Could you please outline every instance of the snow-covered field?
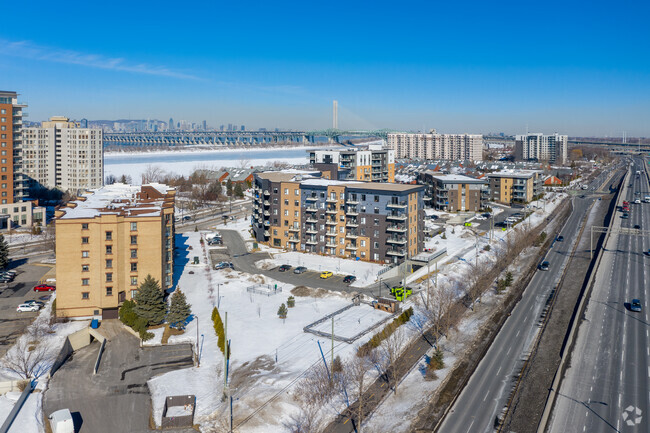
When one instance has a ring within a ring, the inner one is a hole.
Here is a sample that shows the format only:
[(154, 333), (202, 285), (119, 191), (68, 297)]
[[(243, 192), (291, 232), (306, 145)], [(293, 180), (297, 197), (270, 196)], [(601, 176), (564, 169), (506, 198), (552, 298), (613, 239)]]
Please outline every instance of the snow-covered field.
[[(374, 308), (366, 304), (359, 304), (361, 305), (352, 307), (334, 316), (334, 335), (345, 338), (351, 338), (385, 320), (391, 316), (391, 314)], [(313, 330), (331, 334), (332, 330), (332, 320), (326, 320), (312, 327)]]

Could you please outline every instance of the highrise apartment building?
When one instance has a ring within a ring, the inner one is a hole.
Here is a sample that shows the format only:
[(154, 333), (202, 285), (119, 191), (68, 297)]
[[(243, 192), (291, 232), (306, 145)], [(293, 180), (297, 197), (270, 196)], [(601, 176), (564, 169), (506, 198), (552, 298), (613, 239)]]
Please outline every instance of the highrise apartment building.
[(380, 146), (371, 146), (366, 149), (324, 150), (309, 151), (310, 157), (310, 163), (314, 168), (319, 170), (326, 174), (330, 179), (341, 180), (356, 180), (393, 183), (395, 180), (395, 152), (391, 149), (384, 149)]
[(426, 134), (412, 133), (391, 133), (387, 135), (387, 143), (389, 148), (395, 150), (395, 157), (399, 159), (444, 160), (459, 160), (482, 161), (483, 142), (482, 135), (478, 134), (438, 134), (434, 128), (430, 133)]
[(135, 186), (113, 183), (69, 203), (56, 212), (56, 258), (57, 302), (56, 309), (58, 317), (76, 317), (101, 316), (105, 318), (117, 318), (118, 307), (127, 299), (132, 299), (143, 280), (150, 275), (160, 282), (163, 291), (173, 285), (174, 217), (175, 190), (160, 184)]
[(255, 174), (252, 225), (256, 241), (275, 247), (291, 250), (386, 263), (399, 263), (423, 250), (424, 235), (423, 186), (372, 182), (342, 181), (319, 178), (311, 175), (276, 172)]
[(530, 133), (525, 135), (517, 135), (515, 142), (515, 159), (521, 161), (531, 160), (536, 161), (545, 161), (550, 163), (563, 164), (567, 161), (568, 135), (560, 135), (556, 133), (552, 135), (544, 135), (540, 133)]
[(103, 133), (102, 129), (86, 128), (81, 128), (79, 123), (70, 121), (67, 117), (55, 116), (42, 123), (41, 127), (25, 128), (23, 134), (22, 157), (22, 170), (30, 189), (47, 188), (58, 188), (62, 190), (77, 193), (84, 190), (100, 188), (103, 184), (104, 169), (103, 164)]
[(27, 105), (19, 104), (17, 99), (18, 95), (16, 92), (8, 91), (0, 91), (0, 204), (9, 204), (21, 201), (25, 198), (25, 184), (21, 169), (21, 151), (23, 127), (22, 129), (23, 108)]

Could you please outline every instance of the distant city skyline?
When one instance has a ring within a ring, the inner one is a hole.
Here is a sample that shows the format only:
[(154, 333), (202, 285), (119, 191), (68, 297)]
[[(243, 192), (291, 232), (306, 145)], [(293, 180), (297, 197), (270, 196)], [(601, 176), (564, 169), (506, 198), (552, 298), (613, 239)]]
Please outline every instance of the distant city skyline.
[[(69, 7), (58, 10), (36, 8), (27, 19), (8, 19), (0, 33), (0, 89), (17, 91), (28, 105), (29, 120), (44, 120), (55, 114), (77, 119), (170, 118), (206, 123), (214, 128), (234, 122), (247, 128), (324, 129), (332, 126), (332, 100), (338, 100), (338, 124), (341, 129), (391, 129), (422, 132), (434, 128), (443, 133), (481, 133), (493, 130), (517, 135), (528, 131), (586, 136), (649, 136), (650, 59), (645, 56), (650, 40), (644, 21), (650, 5), (639, 2), (634, 5), (551, 1), (538, 6), (511, 2), (416, 3), (400, 5), (379, 1), (371, 6), (334, 2), (323, 8), (301, 3), (269, 4), (202, 4), (198, 14), (195, 8), (179, 8), (175, 2), (162, 1), (153, 9), (147, 4), (117, 1), (110, 7), (72, 1)], [(2, 7), (7, 16), (18, 17), (26, 15), (20, 3), (13, 2)]]

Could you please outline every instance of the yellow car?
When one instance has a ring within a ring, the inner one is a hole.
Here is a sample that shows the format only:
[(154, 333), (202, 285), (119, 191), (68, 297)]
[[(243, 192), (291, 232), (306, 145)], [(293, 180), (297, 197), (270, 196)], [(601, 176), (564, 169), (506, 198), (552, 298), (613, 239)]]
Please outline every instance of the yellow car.
[(329, 278), (333, 276), (333, 273), (330, 271), (324, 271), (320, 274), (320, 278), (322, 279), (326, 279)]

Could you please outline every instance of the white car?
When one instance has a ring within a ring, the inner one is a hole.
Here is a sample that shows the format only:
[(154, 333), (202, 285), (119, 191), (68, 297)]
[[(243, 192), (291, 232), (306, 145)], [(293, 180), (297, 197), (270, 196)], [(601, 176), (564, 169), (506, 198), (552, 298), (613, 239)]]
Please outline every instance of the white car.
[(30, 303), (23, 303), (25, 304), (20, 304), (17, 308), (17, 312), (34, 312), (39, 311), (40, 307), (38, 304)]

